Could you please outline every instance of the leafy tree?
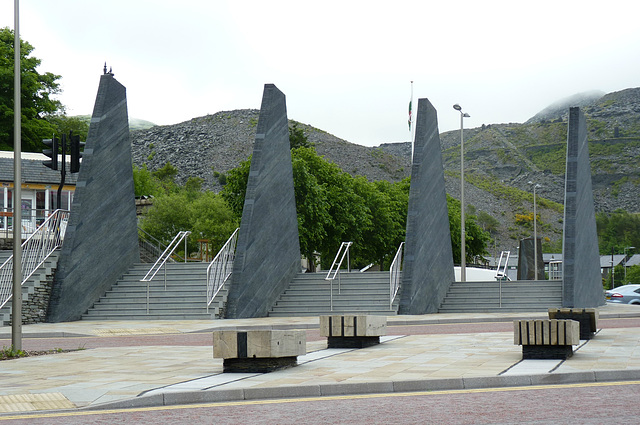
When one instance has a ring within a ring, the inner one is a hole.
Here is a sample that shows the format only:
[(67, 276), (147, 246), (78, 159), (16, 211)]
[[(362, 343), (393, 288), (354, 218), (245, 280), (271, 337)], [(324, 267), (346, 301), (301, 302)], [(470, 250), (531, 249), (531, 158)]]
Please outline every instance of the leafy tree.
[(71, 130), (74, 135), (79, 135), (81, 141), (86, 141), (89, 130), (89, 118), (78, 116), (71, 117), (64, 115), (54, 115), (46, 117), (47, 121), (55, 127), (58, 135), (64, 134), (68, 135)]
[(167, 162), (164, 167), (163, 167), (151, 173), (155, 178), (159, 181), (161, 185), (167, 193), (175, 192), (179, 188), (175, 182), (175, 178), (178, 173), (178, 169), (174, 166)]
[(298, 123), (294, 122), (292, 126), (289, 129), (289, 134), (290, 148), (293, 149), (300, 147), (311, 147), (312, 145), (308, 140), (307, 136), (305, 136), (303, 130), (298, 127)]
[(164, 189), (161, 182), (148, 170), (146, 164), (145, 164), (140, 168), (133, 166), (133, 174), (135, 197), (148, 196), (152, 196), (156, 197), (164, 193)]
[[(626, 272), (626, 278), (623, 279), (622, 283), (626, 285), (627, 284), (640, 284), (640, 265), (634, 265), (636, 266), (627, 267)], [(623, 272), (623, 277), (624, 275), (624, 270)]]
[(629, 213), (623, 210), (617, 210), (611, 214), (601, 213), (596, 214), (596, 221), (600, 254), (607, 255), (613, 252), (620, 254), (624, 253), (625, 248), (632, 246), (640, 247), (640, 214), (636, 213), (635, 214)]
[(227, 175), (226, 184), (221, 193), (222, 196), (236, 218), (240, 219), (241, 218), (244, 205), (244, 201), (251, 162), (251, 155), (247, 160), (243, 161), (235, 168), (228, 171)]
[[(58, 100), (53, 99), (54, 95), (60, 92), (58, 81), (61, 77), (52, 73), (39, 74), (36, 69), (42, 63), (39, 59), (30, 56), (35, 48), (27, 42), (20, 40), (21, 80), (22, 150), (30, 152), (39, 152), (45, 147), (40, 141), (45, 138), (50, 138), (57, 130), (56, 126), (49, 122), (46, 118), (57, 113), (63, 112), (64, 108)], [(13, 150), (14, 125), (14, 89), (14, 31), (8, 28), (1, 28), (0, 33), (0, 149), (7, 150)]]
[(480, 211), (477, 216), (477, 221), (481, 228), (493, 235), (498, 229), (501, 223), (495, 218), (486, 212), (484, 211)]
[[(399, 245), (405, 237), (409, 187), (409, 178), (395, 184), (385, 181), (369, 182), (363, 177), (352, 177), (318, 155), (313, 148), (298, 147), (292, 150), (292, 162), (301, 251), (308, 258), (313, 258), (314, 251), (320, 253), (325, 267), (329, 266), (341, 242), (350, 241), (354, 243), (351, 249), (351, 256), (353, 267), (359, 267), (378, 262), (382, 268), (389, 265)], [(228, 173), (227, 183), (221, 194), (237, 217), (241, 217), (250, 165), (248, 160)], [(474, 215), (467, 218), (467, 254), (470, 260), (473, 256), (484, 254), (490, 236), (476, 224)], [(449, 212), (453, 233), (460, 235), (460, 218), (459, 202), (449, 198)], [(459, 239), (452, 237), (455, 252), (460, 256)], [(454, 226), (457, 218), (457, 234)]]
[(161, 195), (155, 199), (152, 207), (147, 212), (139, 225), (142, 229), (165, 244), (170, 243), (179, 231), (189, 230), (193, 233), (188, 239), (188, 247), (189, 253), (197, 251), (197, 239), (209, 239), (211, 253), (215, 255), (224, 244), (237, 226), (237, 221), (221, 196), (209, 191), (202, 192), (196, 189), (199, 180), (193, 179), (191, 183), (175, 192)]

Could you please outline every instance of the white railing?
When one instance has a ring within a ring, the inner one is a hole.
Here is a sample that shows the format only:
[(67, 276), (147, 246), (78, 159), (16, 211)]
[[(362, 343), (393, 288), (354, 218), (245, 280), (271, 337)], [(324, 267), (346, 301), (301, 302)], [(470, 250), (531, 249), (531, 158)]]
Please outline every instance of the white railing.
[[(496, 280), (508, 280), (507, 272), (508, 270), (508, 263), (510, 255), (510, 251), (502, 251), (500, 257), (497, 267), (495, 276)], [(502, 262), (504, 257), (504, 263)]]
[(230, 237), (209, 265), (207, 269), (207, 313), (209, 308), (209, 307), (215, 297), (222, 288), (232, 274), (238, 230), (240, 230), (237, 228)]
[(401, 272), (404, 241), (399, 246), (393, 261), (390, 267), (390, 310), (391, 310), (400, 285), (400, 278)]
[(180, 231), (147, 273), (140, 281), (147, 282), (147, 291), (146, 313), (149, 314), (149, 282), (153, 280), (158, 271), (164, 266), (164, 279), (165, 291), (166, 289), (166, 262), (184, 239), (185, 245), (185, 263), (187, 256), (187, 236), (192, 233), (189, 231)]
[(346, 255), (347, 258), (347, 271), (351, 271), (350, 270), (349, 247), (354, 243), (350, 242), (342, 242), (330, 269), (329, 270), (325, 279), (326, 280), (330, 281), (330, 308), (333, 312), (333, 282), (337, 276), (338, 278), (338, 283), (339, 295), (340, 293), (340, 269)]
[[(22, 244), (22, 284), (28, 280), (33, 274), (57, 248), (61, 247), (62, 245), (68, 222), (69, 212), (64, 210), (55, 210)], [(12, 298), (13, 280), (13, 254), (0, 267), (0, 309)]]
[[(499, 307), (502, 308), (502, 281), (510, 280), (507, 274), (508, 268), (508, 263), (510, 255), (510, 251), (502, 251), (500, 257), (496, 272), (495, 278), (499, 283)], [(505, 259), (504, 264), (503, 263), (503, 258)]]

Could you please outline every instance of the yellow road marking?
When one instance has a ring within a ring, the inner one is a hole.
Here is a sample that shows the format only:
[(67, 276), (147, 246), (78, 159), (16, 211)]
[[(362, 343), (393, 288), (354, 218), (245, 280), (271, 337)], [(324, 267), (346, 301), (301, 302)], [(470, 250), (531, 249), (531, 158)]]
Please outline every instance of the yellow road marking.
[(640, 381), (620, 381), (616, 382), (599, 382), (568, 384), (544, 385), (496, 388), (428, 391), (393, 393), (363, 394), (357, 395), (327, 396), (258, 400), (245, 400), (226, 402), (215, 402), (207, 403), (137, 408), (84, 411), (70, 411), (50, 413), (18, 415), (10, 416), (0, 416), (0, 421), (19, 419), (29, 419), (59, 417), (84, 416), (125, 413), (159, 411), (166, 410), (179, 410), (199, 408), (225, 407), (247, 405), (265, 405), (325, 401), (384, 398), (385, 397), (405, 397), (462, 394), (523, 391), (550, 389), (558, 389), (619, 386), (640, 385)]

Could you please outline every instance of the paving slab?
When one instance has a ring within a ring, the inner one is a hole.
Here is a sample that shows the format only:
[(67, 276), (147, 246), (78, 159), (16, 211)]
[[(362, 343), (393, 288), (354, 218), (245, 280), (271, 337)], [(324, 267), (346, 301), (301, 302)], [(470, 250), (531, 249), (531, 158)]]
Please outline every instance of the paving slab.
[[(508, 322), (526, 314), (459, 314), (388, 317), (389, 335), (381, 338), (381, 344), (363, 349), (328, 349), (326, 340), (318, 337), (319, 318), (275, 318), (204, 321), (168, 321), (106, 322), (84, 321), (67, 323), (24, 325), (24, 335), (41, 338), (49, 334), (53, 344), (57, 338), (76, 338), (81, 335), (116, 341), (123, 336), (207, 333), (214, 329), (254, 328), (303, 329), (317, 334), (307, 345), (307, 354), (298, 357), (298, 366), (265, 374), (223, 374), (221, 359), (214, 359), (211, 345), (111, 346), (0, 362), (0, 413), (33, 410), (130, 407), (214, 401), (314, 395), (503, 386), (640, 379), (640, 326), (637, 321), (629, 320), (630, 325), (601, 329), (592, 340), (580, 344), (573, 357), (565, 361), (522, 360), (521, 346), (513, 345), (513, 332), (464, 332), (464, 326), (445, 327), (458, 330), (454, 333), (411, 334), (412, 326), (469, 323)], [(633, 306), (605, 306), (599, 311), (602, 323), (611, 318), (640, 318), (640, 308)], [(44, 396), (57, 398), (59, 404), (46, 404), (33, 401)], [(393, 335), (394, 326), (401, 326), (403, 334)], [(11, 329), (0, 327), (0, 339), (5, 333)], [(542, 317), (543, 313), (532, 313), (528, 318)]]

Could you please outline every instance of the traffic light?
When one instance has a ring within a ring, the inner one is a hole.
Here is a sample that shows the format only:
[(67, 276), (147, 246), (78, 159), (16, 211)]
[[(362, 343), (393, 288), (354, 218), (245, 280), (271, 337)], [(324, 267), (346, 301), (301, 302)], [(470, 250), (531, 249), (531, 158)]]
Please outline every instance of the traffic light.
[(52, 139), (44, 139), (43, 142), (46, 146), (50, 147), (49, 149), (45, 149), (42, 151), (44, 155), (52, 159), (42, 162), (45, 166), (54, 170), (58, 170), (58, 159), (59, 143), (59, 139), (54, 136)]
[(85, 145), (85, 143), (80, 141), (80, 137), (77, 135), (70, 135), (70, 157), (71, 161), (70, 166), (70, 172), (73, 173), (79, 172), (80, 166), (80, 159), (82, 158), (82, 154), (79, 149)]

